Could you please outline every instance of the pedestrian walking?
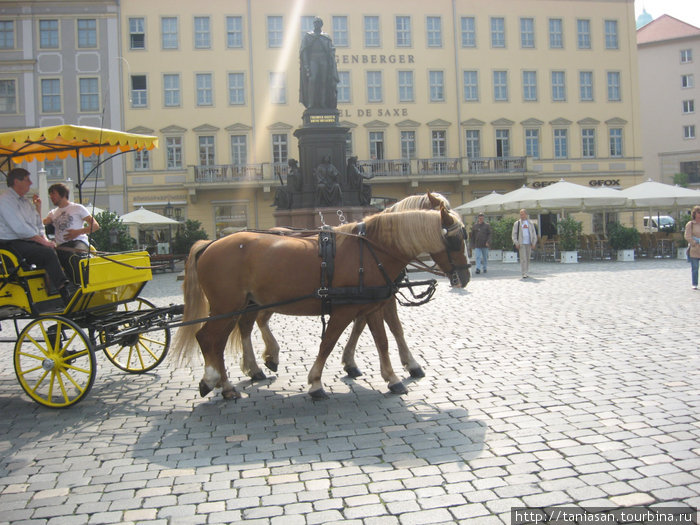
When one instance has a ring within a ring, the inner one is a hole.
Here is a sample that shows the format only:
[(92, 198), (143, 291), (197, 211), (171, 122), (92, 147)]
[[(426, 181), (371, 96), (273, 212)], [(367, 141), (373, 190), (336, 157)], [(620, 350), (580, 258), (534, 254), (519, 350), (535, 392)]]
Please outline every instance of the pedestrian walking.
[(536, 245), (538, 237), (535, 225), (531, 222), (525, 209), (520, 209), (520, 219), (514, 223), (511, 237), (516, 249), (519, 253), (522, 276), (523, 279), (528, 278), (529, 264), (532, 250)]
[(692, 220), (687, 223), (685, 227), (685, 232), (684, 236), (688, 243), (688, 259), (691, 265), (691, 283), (694, 290), (698, 290), (698, 272), (700, 264), (700, 206), (695, 206), (691, 211)]
[(471, 243), (474, 253), (476, 261), (476, 274), (482, 273), (487, 274), (488, 249), (489, 250), (491, 239), (491, 228), (489, 224), (485, 222), (484, 213), (478, 213), (477, 222), (472, 226), (471, 237)]

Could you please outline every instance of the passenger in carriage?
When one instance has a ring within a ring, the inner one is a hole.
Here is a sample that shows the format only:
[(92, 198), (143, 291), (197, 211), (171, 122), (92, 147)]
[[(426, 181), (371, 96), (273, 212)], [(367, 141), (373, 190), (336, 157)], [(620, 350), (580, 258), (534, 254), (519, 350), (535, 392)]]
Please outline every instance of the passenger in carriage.
[(89, 240), (88, 235), (100, 228), (99, 223), (92, 217), (90, 213), (83, 205), (69, 201), (69, 189), (64, 183), (57, 183), (49, 187), (49, 196), (52, 202), (58, 208), (52, 209), (43, 221), (44, 225), (53, 224), (55, 231), (55, 240), (59, 259), (66, 273), (75, 284), (80, 284), (79, 267), (79, 262), (89, 250)]
[(25, 197), (32, 184), (29, 172), (22, 168), (14, 168), (7, 174), (7, 184), (9, 189), (0, 196), (0, 245), (9, 249), (28, 262), (46, 270), (47, 280), (47, 289), (50, 296), (59, 293), (66, 304), (70, 299), (70, 291), (67, 286), (69, 282), (62, 268), (56, 252), (54, 243), (46, 237), (40, 214), (41, 201), (37, 194), (33, 195), (32, 201)]

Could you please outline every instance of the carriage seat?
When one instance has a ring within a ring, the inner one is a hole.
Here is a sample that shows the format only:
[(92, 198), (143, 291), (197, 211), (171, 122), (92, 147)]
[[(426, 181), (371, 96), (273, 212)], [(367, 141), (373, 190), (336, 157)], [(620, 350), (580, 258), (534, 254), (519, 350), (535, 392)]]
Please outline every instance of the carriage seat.
[(0, 278), (6, 278), (14, 274), (25, 276), (30, 275), (37, 275), (45, 273), (43, 269), (39, 269), (24, 258), (12, 251), (6, 243), (0, 243)]

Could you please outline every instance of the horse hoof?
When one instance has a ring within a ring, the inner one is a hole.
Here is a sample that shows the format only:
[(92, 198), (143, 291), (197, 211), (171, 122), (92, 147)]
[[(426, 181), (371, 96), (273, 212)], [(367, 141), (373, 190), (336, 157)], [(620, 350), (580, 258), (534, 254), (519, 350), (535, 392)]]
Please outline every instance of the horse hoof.
[(345, 367), (345, 369), (344, 369), (349, 377), (354, 379), (359, 377), (362, 376), (362, 373), (358, 367)]
[(266, 379), (266, 375), (261, 371), (259, 371), (254, 374), (250, 376), (252, 381), (261, 381)]
[(309, 392), (309, 395), (315, 400), (324, 400), (329, 398), (328, 394), (327, 394), (323, 388), (318, 388), (320, 389), (314, 390)]
[(410, 376), (413, 378), (421, 378), (425, 377), (425, 373), (421, 367), (416, 367), (418, 368), (409, 369)]
[(237, 391), (235, 389), (231, 390), (222, 390), (222, 395), (224, 399), (229, 400), (231, 399), (236, 400), (240, 398), (241, 394)]
[(407, 388), (405, 386), (402, 382), (399, 382), (392, 385), (389, 385), (389, 389), (391, 393), (399, 395), (407, 394), (408, 392)]
[(212, 391), (212, 388), (208, 386), (204, 380), (202, 379), (199, 384), (199, 389), (200, 395), (201, 397), (205, 397), (206, 395)]
[(274, 372), (277, 372), (278, 368), (278, 363), (276, 363), (270, 360), (264, 362), (265, 366), (270, 370)]

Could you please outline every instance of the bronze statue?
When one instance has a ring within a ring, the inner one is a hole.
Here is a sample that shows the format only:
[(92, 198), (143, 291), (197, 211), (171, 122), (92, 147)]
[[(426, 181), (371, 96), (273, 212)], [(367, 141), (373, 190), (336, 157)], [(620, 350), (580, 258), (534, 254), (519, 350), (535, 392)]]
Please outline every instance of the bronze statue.
[(358, 156), (352, 156), (348, 159), (346, 172), (349, 186), (353, 190), (358, 192), (358, 199), (361, 206), (370, 206), (372, 189), (370, 185), (365, 183), (364, 181), (373, 178), (373, 175), (366, 175), (362, 167), (357, 164)]
[(323, 21), (317, 16), (314, 20), (314, 31), (306, 33), (303, 37), (300, 48), (300, 101), (306, 108), (331, 109), (337, 109), (337, 85), (339, 81), (335, 56), (335, 49), (329, 36), (321, 31)]
[(294, 204), (294, 194), (302, 191), (302, 175), (296, 159), (289, 159), (288, 164), (289, 168), (287, 176), (287, 183), (277, 188), (275, 195), (273, 206), (275, 206), (279, 209), (291, 209)]
[(342, 191), (339, 182), (340, 174), (331, 162), (330, 156), (324, 156), (321, 163), (316, 168), (314, 172), (318, 185), (316, 191), (316, 204), (320, 206), (342, 206)]

